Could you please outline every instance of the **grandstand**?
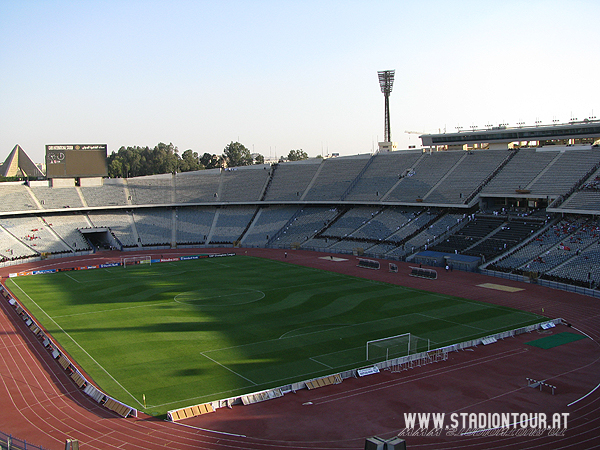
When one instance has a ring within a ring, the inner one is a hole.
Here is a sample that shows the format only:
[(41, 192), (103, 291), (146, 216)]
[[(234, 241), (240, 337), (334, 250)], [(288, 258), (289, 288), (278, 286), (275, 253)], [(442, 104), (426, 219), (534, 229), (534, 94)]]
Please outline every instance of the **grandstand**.
[[(0, 184), (0, 227), (4, 261), (39, 258), (48, 253), (57, 255), (99, 250), (99, 242), (90, 242), (91, 233), (109, 233), (103, 243), (120, 249), (171, 248), (178, 246), (240, 246), (313, 249), (347, 254), (359, 249), (367, 256), (410, 261), (423, 250), (480, 257), (479, 267), (517, 274), (534, 271), (538, 276), (598, 286), (600, 277), (593, 269), (573, 278), (569, 275), (578, 261), (596, 261), (595, 243), (596, 215), (600, 215), (600, 148), (589, 144), (543, 145), (537, 147), (445, 149), (412, 150), (244, 167), (104, 180), (96, 184), (85, 183), (53, 187), (52, 181), (10, 182)], [(587, 232), (576, 231), (565, 244), (552, 234), (553, 226), (584, 221)], [(458, 138), (453, 135), (439, 135), (442, 142)]]
[[(227, 169), (217, 169), (110, 180), (94, 186), (80, 185), (54, 187), (48, 182), (0, 183), (0, 264), (9, 265), (46, 258), (86, 254), (114, 248), (121, 250), (172, 249), (179, 247), (248, 247), (254, 247), (313, 250), (346, 255), (358, 252), (368, 258), (414, 261), (424, 252), (439, 254), (443, 261), (471, 255), (477, 262), (475, 268), (465, 265), (458, 268), (565, 288), (579, 286), (585, 294), (600, 297), (600, 148), (591, 146), (549, 148), (480, 149), (432, 151), (413, 150)], [(104, 235), (104, 239), (93, 239), (94, 234)]]

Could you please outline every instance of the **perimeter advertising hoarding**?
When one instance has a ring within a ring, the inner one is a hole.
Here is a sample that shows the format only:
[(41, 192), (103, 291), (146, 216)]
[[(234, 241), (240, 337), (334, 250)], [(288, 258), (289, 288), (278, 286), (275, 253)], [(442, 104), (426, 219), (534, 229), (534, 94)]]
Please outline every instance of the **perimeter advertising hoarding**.
[(103, 177), (108, 175), (107, 162), (107, 144), (58, 144), (56, 145), (46, 145), (46, 178), (68, 178), (91, 177)]

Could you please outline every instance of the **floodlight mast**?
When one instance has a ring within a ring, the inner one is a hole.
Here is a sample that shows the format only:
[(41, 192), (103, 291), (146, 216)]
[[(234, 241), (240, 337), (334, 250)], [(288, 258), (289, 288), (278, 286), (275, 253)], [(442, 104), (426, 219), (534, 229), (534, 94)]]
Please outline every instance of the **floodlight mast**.
[(382, 93), (384, 94), (385, 101), (384, 136), (385, 142), (391, 142), (390, 116), (389, 111), (389, 96), (392, 90), (394, 78), (395, 70), (389, 70), (385, 71), (379, 71), (378, 74), (379, 81)]

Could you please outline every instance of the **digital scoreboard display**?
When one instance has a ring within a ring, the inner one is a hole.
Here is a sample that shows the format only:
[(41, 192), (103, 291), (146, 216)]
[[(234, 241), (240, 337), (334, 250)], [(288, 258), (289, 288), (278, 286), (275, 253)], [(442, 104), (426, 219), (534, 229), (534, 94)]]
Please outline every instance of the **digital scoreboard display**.
[(58, 145), (46, 145), (46, 178), (70, 178), (103, 177), (108, 175), (107, 156), (107, 144), (62, 144)]

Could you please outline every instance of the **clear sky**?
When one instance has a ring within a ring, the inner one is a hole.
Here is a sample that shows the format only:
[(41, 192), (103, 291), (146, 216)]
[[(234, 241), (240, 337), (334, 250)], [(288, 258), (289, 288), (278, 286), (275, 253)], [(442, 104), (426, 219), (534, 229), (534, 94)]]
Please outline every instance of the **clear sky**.
[(467, 129), (473, 126), (561, 121), (600, 115), (600, 0), (409, 1), (247, 0), (230, 1), (138, 0), (0, 0), (0, 163), (17, 143), (37, 162), (43, 161), (45, 143), (108, 143), (109, 153), (123, 146), (154, 146), (159, 142), (172, 143), (180, 149), (220, 154), (230, 141), (239, 141), (252, 151), (271, 156), (286, 154), (292, 149), (303, 149), (311, 156), (336, 152), (347, 155), (370, 152), (383, 137), (384, 104), (377, 77), (377, 70), (397, 70), (390, 101), (392, 138), (403, 148), (421, 143), (416, 132), (455, 132), (457, 125)]

